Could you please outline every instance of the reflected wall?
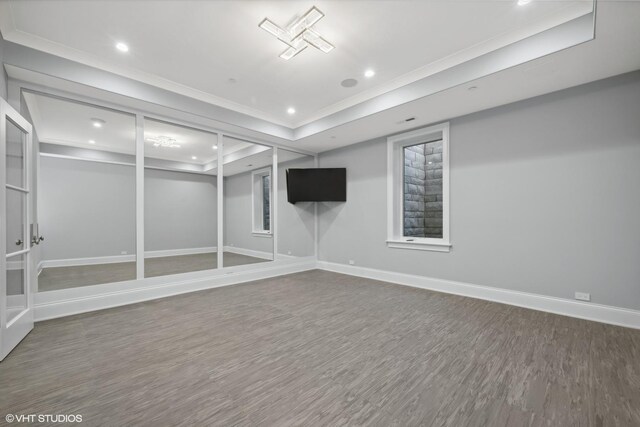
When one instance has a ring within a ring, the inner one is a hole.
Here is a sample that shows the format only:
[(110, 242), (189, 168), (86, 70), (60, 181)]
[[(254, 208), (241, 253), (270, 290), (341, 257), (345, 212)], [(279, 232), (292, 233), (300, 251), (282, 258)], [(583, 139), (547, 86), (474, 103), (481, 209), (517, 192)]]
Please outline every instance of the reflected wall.
[(217, 268), (217, 174), (216, 168), (218, 152), (217, 143), (217, 134), (151, 119), (144, 119), (144, 150), (145, 154), (144, 189), (144, 215), (145, 277), (153, 277), (213, 269)]
[(232, 138), (224, 137), (224, 263), (225, 267), (261, 263), (273, 260), (273, 191), (272, 187), (273, 157), (273, 148)]

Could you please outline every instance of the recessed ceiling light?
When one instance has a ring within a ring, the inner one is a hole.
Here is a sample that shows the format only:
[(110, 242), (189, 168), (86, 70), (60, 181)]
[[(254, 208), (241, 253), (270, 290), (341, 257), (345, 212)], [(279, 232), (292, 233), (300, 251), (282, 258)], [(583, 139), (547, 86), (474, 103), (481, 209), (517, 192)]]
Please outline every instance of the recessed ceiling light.
[(217, 145), (214, 145), (212, 148), (215, 150), (219, 149), (218, 148)]
[(366, 78), (370, 78), (374, 76), (375, 75), (375, 71), (371, 69), (367, 69), (364, 73), (364, 75)]
[(95, 140), (89, 140), (88, 142), (91, 144), (95, 144)]
[(102, 128), (105, 123), (107, 123), (103, 120), (98, 118), (92, 118), (90, 120), (95, 128)]
[(190, 157), (193, 159), (191, 160), (197, 160), (197, 157), (195, 156)]
[(117, 50), (121, 51), (122, 52), (128, 52), (129, 50), (129, 48), (127, 44), (122, 42), (118, 42), (115, 46)]
[(296, 108), (290, 107), (287, 109), (287, 113), (291, 115), (295, 114), (296, 110), (294, 109)]
[(520, 6), (522, 6), (530, 3), (532, 0), (518, 0), (517, 3)]

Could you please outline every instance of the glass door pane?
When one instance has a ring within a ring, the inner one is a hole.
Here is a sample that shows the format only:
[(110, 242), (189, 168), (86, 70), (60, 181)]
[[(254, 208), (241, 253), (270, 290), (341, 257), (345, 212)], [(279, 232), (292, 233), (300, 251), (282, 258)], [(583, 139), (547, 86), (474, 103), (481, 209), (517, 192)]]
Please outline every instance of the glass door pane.
[(26, 281), (25, 254), (7, 258), (6, 280), (7, 314), (6, 322), (8, 323), (20, 313), (27, 308), (27, 296), (25, 290)]
[(7, 185), (14, 187), (21, 188), (25, 188), (25, 150), (24, 133), (9, 119), (6, 120), (6, 136), (7, 140), (6, 149), (6, 171)]
[(26, 210), (27, 193), (9, 188), (6, 189), (6, 207), (7, 211), (6, 222), (6, 251), (8, 256), (16, 252), (22, 251), (28, 247), (26, 241), (24, 221)]

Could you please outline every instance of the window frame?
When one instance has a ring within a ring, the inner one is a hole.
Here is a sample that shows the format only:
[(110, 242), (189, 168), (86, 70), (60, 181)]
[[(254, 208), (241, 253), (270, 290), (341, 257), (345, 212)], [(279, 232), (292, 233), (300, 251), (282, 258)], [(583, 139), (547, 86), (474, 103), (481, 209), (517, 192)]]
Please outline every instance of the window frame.
[[(257, 237), (270, 237), (274, 234), (272, 232), (273, 226), (272, 218), (273, 206), (273, 192), (272, 171), (270, 167), (259, 169), (251, 172), (251, 184), (252, 216), (252, 234)], [(263, 177), (269, 176), (269, 230), (264, 229), (264, 218), (263, 216), (264, 210), (263, 199), (264, 201)]]
[[(387, 247), (392, 248), (422, 250), (442, 252), (449, 252), (451, 247), (450, 234), (450, 212), (449, 145), (450, 141), (449, 134), (449, 122), (439, 124), (392, 136), (387, 138)], [(442, 140), (443, 149), (442, 170), (443, 187), (443, 238), (430, 238), (403, 236), (403, 229), (404, 219), (403, 215), (404, 199), (404, 147), (425, 143)]]

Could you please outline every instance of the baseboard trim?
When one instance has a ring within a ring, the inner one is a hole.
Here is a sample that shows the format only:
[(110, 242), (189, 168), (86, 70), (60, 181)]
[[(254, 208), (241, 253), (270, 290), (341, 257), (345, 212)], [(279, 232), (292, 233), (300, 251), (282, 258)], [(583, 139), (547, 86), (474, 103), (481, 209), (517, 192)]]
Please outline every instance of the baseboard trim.
[(224, 246), (224, 251), (233, 253), (243, 255), (264, 259), (273, 260), (273, 254), (270, 252), (260, 251), (232, 246)]
[(316, 269), (316, 260), (307, 258), (299, 261), (272, 263), (268, 265), (248, 270), (223, 272), (227, 269), (222, 269), (220, 275), (171, 281), (166, 283), (153, 283), (159, 278), (153, 278), (148, 286), (140, 286), (136, 288), (122, 289), (115, 291), (108, 291), (91, 295), (86, 295), (55, 300), (49, 300), (50, 296), (44, 295), (53, 293), (36, 294), (36, 303), (34, 307), (34, 315), (35, 321), (41, 321), (126, 305), (197, 291), (244, 283), (294, 273)]
[[(39, 263), (39, 268), (66, 267), (105, 264), (129, 262), (136, 262), (136, 254), (130, 254), (126, 255), (120, 255), (95, 257), (49, 260), (44, 260)], [(153, 258), (171, 256), (211, 253), (217, 251), (217, 247), (204, 247), (200, 248), (192, 248), (165, 250), (145, 251), (145, 258)]]
[(640, 329), (640, 311), (591, 303), (587, 303), (566, 299), (473, 284), (394, 272), (322, 261), (317, 261), (318, 269), (413, 287), (485, 300), (588, 320), (636, 329)]

